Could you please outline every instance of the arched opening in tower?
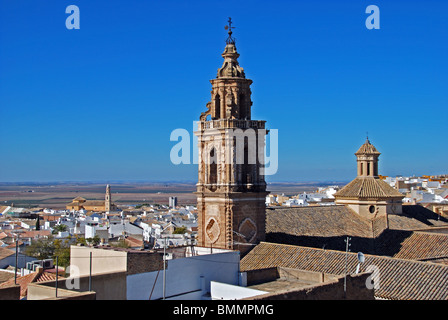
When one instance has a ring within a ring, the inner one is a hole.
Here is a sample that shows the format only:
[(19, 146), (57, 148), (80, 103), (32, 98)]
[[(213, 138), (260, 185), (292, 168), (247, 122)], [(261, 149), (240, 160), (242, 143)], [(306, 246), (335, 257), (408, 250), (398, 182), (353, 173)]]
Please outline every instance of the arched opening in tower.
[(215, 119), (219, 119), (221, 116), (221, 104), (220, 100), (221, 100), (219, 95), (218, 93), (215, 97), (214, 106), (214, 116), (211, 118)]
[(209, 184), (216, 184), (217, 182), (217, 168), (216, 153), (215, 148), (212, 148), (211, 152), (210, 150), (209, 167)]
[(239, 107), (240, 119), (246, 119), (247, 117), (246, 99), (244, 94), (240, 94), (239, 97)]

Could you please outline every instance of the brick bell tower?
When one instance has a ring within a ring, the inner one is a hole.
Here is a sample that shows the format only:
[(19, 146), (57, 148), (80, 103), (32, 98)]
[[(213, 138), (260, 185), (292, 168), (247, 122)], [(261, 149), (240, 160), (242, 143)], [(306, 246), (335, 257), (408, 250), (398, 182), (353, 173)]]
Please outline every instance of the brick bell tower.
[(110, 212), (112, 207), (111, 198), (111, 194), (110, 187), (109, 183), (106, 187), (105, 200), (105, 210), (106, 212)]
[(198, 170), (197, 197), (198, 219), (198, 246), (238, 250), (243, 254), (249, 251), (257, 243), (265, 238), (265, 201), (267, 193), (264, 172), (264, 154), (266, 133), (264, 120), (251, 120), (251, 108), (252, 104), (250, 87), (252, 80), (246, 79), (244, 69), (240, 67), (237, 60), (239, 56), (232, 33), (231, 18), (226, 28), (229, 34), (223, 55), (224, 63), (218, 70), (216, 79), (210, 80), (212, 86), (211, 101), (207, 103), (207, 111), (201, 114), (198, 129), (195, 134), (198, 138), (199, 161)]

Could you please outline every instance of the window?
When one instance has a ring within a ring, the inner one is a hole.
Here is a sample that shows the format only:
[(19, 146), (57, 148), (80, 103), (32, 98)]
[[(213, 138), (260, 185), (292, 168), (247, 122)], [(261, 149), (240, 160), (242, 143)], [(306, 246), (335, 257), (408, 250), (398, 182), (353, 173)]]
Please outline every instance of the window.
[(220, 112), (221, 105), (220, 102), (220, 97), (218, 93), (215, 97), (214, 110), (214, 114), (213, 119), (219, 119), (221, 117)]
[(214, 148), (210, 151), (209, 170), (209, 184), (216, 184), (217, 182), (217, 165), (215, 157), (215, 150)]
[(244, 94), (240, 94), (239, 99), (239, 105), (240, 119), (246, 119), (247, 117), (247, 111), (245, 95)]

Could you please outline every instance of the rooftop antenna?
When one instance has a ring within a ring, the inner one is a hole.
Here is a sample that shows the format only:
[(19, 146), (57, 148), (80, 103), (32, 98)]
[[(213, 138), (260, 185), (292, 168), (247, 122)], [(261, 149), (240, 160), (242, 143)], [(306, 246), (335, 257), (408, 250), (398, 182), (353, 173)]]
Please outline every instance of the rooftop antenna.
[(349, 247), (352, 245), (348, 242), (350, 242), (351, 238), (347, 236), (345, 240), (344, 241), (346, 244), (346, 250), (345, 263), (345, 267), (344, 284), (344, 294), (346, 297), (346, 284), (347, 270), (347, 266), (348, 252), (350, 251)]

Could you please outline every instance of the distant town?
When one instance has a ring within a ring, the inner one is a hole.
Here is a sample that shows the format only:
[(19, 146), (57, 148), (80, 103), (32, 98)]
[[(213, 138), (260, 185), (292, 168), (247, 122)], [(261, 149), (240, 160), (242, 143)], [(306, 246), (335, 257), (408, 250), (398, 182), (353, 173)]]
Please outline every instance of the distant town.
[[(401, 176), (393, 177), (383, 176), (379, 175), (380, 178), (405, 196), (402, 201), (404, 205), (409, 204), (417, 204), (430, 209), (441, 215), (447, 215), (448, 193), (448, 175), (430, 176), (424, 175), (420, 177), (405, 177)], [(271, 194), (266, 197), (266, 204), (269, 206), (284, 206), (288, 207), (303, 206), (326, 205), (334, 205), (334, 194), (342, 187), (339, 185), (329, 185), (331, 186), (320, 187), (314, 192), (309, 193), (305, 192), (292, 196), (288, 196), (284, 194)]]
[[(152, 252), (165, 252), (166, 260), (186, 256), (185, 248), (193, 248), (197, 243), (198, 221), (196, 205), (179, 205), (177, 197), (164, 193), (163, 197), (167, 198), (167, 204), (143, 203), (116, 206), (113, 196), (114, 186), (106, 185), (104, 189), (104, 199), (92, 199), (88, 200), (81, 195), (66, 204), (65, 209), (35, 207), (31, 208), (20, 207), (13, 204), (0, 206), (0, 249), (2, 253), (0, 257), (0, 288), (11, 282), (15, 272), (22, 277), (36, 272), (37, 268), (48, 275), (46, 279), (56, 279), (56, 273), (63, 275), (69, 264), (70, 245), (93, 246), (106, 246), (110, 248), (124, 248), (136, 250), (148, 250)], [(407, 177), (399, 176), (395, 177), (379, 176), (382, 180), (403, 194), (402, 206), (417, 205), (430, 210), (443, 218), (448, 218), (448, 175), (435, 176)], [(345, 185), (327, 185), (322, 187), (318, 187), (312, 192), (302, 192), (295, 194), (270, 194), (266, 196), (266, 209), (273, 208), (335, 206), (335, 193)], [(52, 248), (45, 253), (35, 245), (45, 244)], [(17, 271), (14, 265), (16, 250), (19, 256)]]

